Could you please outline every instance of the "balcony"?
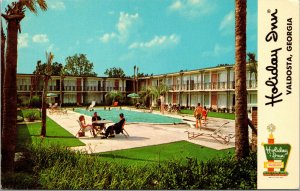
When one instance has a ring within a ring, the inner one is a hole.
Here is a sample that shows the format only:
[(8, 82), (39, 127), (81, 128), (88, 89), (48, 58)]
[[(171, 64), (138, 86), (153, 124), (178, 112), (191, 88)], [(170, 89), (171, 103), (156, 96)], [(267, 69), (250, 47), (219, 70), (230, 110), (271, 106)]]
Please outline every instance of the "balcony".
[(83, 91), (97, 91), (98, 87), (96, 86), (85, 86), (83, 89)]
[(255, 80), (247, 80), (246, 83), (247, 89), (256, 89), (257, 88), (257, 84)]
[(210, 90), (211, 88), (211, 83), (209, 82), (205, 82), (204, 85), (204, 89), (206, 90)]
[(17, 87), (17, 91), (31, 91), (31, 85), (18, 85)]
[(225, 82), (218, 82), (218, 89), (227, 89), (227, 83)]
[(48, 86), (48, 91), (60, 91), (60, 87), (58, 86)]
[(76, 86), (64, 86), (64, 91), (76, 91)]

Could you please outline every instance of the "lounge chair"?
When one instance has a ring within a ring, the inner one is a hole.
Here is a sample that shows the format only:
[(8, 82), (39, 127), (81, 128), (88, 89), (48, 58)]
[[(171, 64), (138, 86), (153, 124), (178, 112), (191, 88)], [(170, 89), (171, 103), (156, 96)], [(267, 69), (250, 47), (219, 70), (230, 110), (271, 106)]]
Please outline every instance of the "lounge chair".
[(58, 108), (58, 103), (53, 104), (55, 105), (49, 104), (50, 111), (49, 109), (49, 114), (53, 114), (55, 111), (56, 113), (56, 111)]
[(93, 100), (91, 104), (88, 108), (88, 111), (92, 111), (94, 106), (95, 106), (96, 102), (94, 101)]
[(192, 139), (203, 136), (206, 137), (210, 137), (216, 140), (222, 144), (229, 144), (230, 140), (236, 136), (232, 133), (228, 133), (223, 130), (225, 125), (229, 123), (230, 122), (226, 122), (223, 124), (215, 130), (213, 132), (209, 133), (200, 132), (196, 132), (184, 131), (188, 133), (188, 139)]
[(119, 106), (118, 105), (118, 102), (114, 102), (113, 105), (115, 107)]
[(89, 127), (85, 128), (83, 127), (81, 122), (78, 120), (77, 119), (78, 125), (79, 123), (80, 128), (76, 135), (75, 136), (79, 135), (77, 136), (80, 137), (81, 137), (82, 133), (84, 137), (84, 133), (88, 131), (90, 131), (91, 135), (93, 135), (92, 128), (93, 127)]

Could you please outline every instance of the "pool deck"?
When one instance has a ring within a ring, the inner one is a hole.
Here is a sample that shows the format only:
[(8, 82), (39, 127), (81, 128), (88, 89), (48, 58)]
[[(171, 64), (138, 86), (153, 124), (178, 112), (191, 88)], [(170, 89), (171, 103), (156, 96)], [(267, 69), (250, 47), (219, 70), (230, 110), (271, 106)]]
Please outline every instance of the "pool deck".
[[(87, 146), (73, 147), (74, 150), (79, 150), (91, 153), (95, 153), (126, 149), (161, 144), (185, 140), (192, 143), (219, 150), (235, 147), (234, 137), (230, 140), (229, 144), (223, 144), (219, 142), (211, 137), (203, 136), (193, 139), (188, 139), (187, 131), (191, 132), (211, 134), (212, 132), (226, 122), (230, 122), (223, 127), (223, 131), (226, 133), (234, 133), (234, 120), (230, 120), (217, 118), (208, 118), (206, 126), (200, 130), (196, 130), (194, 127), (195, 122), (195, 118), (189, 116), (164, 113), (164, 115), (183, 119), (187, 124), (172, 124), (168, 125), (158, 124), (136, 123), (126, 123), (125, 128), (130, 136), (127, 138), (121, 134), (116, 135), (115, 138), (101, 139), (101, 135), (94, 138), (89, 132), (84, 133), (87, 136), (78, 138)], [(68, 110), (68, 114), (48, 114), (48, 116), (68, 131), (75, 136), (79, 130), (78, 119), (81, 114)], [(90, 124), (91, 122), (91, 116), (85, 116), (86, 122)], [(131, 108), (122, 108), (124, 109), (135, 110)], [(159, 114), (156, 110), (152, 112)], [(142, 112), (144, 110), (136, 110)], [(112, 124), (107, 124), (108, 126)]]

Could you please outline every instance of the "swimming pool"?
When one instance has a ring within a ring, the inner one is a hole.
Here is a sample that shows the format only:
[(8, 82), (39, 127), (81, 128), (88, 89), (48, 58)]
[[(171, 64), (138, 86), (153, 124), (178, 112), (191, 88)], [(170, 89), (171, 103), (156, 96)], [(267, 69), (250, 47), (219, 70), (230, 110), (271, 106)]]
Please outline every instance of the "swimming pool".
[(75, 111), (76, 112), (80, 113), (85, 115), (92, 116), (95, 111), (97, 112), (99, 116), (103, 119), (110, 120), (116, 123), (117, 122), (119, 121), (119, 113), (123, 113), (125, 118), (127, 122), (135, 122), (154, 123), (165, 124), (176, 123), (180, 123), (184, 122), (180, 119), (161, 115), (150, 113), (132, 111), (124, 109), (116, 109), (114, 108), (110, 110), (98, 109), (94, 109), (94, 111), (89, 111), (84, 109), (76, 108)]

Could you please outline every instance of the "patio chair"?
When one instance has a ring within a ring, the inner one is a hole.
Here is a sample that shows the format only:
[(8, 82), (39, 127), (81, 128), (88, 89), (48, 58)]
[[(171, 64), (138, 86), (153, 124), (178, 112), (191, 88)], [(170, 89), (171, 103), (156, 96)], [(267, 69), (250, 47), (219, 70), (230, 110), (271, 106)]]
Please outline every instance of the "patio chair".
[(55, 111), (56, 113), (56, 111), (58, 107), (58, 103), (53, 104), (55, 105), (49, 104), (50, 111), (49, 109), (49, 114), (53, 114)]
[(116, 134), (122, 134), (126, 137), (124, 138), (128, 138), (130, 136), (128, 132), (126, 131), (124, 127), (126, 125), (124, 124), (120, 131), (121, 132), (116, 131), (116, 129), (113, 129), (113, 132)]
[(229, 123), (230, 122), (225, 122), (219, 127), (217, 129), (210, 133), (198, 132), (196, 132), (184, 131), (188, 133), (188, 139), (195, 139), (195, 138), (203, 136), (204, 137), (210, 137), (214, 139), (220, 143), (223, 144), (229, 144), (230, 140), (236, 136), (232, 133), (228, 133), (223, 130), (225, 125)]
[(92, 111), (94, 106), (95, 106), (96, 102), (94, 101), (93, 100), (91, 104), (88, 108), (88, 111)]
[(84, 133), (88, 131), (90, 131), (91, 135), (93, 135), (92, 131), (92, 127), (83, 128), (85, 127), (83, 127), (81, 122), (78, 120), (77, 119), (78, 125), (79, 123), (80, 128), (76, 135), (75, 136), (79, 135), (77, 136), (80, 137), (83, 135), (84, 137)]

